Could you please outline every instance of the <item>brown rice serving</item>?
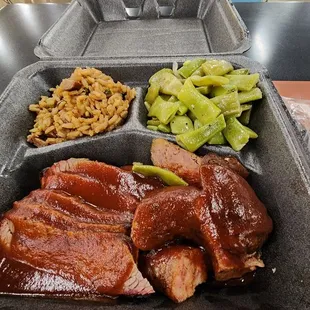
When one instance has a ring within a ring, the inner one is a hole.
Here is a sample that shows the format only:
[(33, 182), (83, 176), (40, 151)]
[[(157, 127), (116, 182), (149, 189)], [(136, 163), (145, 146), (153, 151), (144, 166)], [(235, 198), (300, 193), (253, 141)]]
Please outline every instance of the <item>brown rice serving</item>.
[(30, 104), (29, 110), (37, 113), (33, 128), (27, 138), (27, 141), (34, 144), (35, 146), (40, 147), (62, 142), (84, 136), (92, 136), (99, 133), (110, 131), (121, 125), (127, 117), (129, 106), (136, 94), (135, 90), (118, 82), (115, 83), (112, 78), (96, 68), (76, 68), (69, 79), (62, 80), (61, 84), (49, 90), (53, 93), (50, 97), (42, 96), (38, 104)]

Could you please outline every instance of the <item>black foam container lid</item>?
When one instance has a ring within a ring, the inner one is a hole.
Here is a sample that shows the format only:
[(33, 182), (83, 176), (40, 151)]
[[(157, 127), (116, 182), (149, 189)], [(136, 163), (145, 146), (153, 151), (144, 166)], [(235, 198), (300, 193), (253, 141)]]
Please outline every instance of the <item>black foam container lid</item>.
[[(86, 157), (119, 166), (130, 164), (134, 161), (150, 163), (150, 146), (153, 138), (162, 137), (175, 142), (174, 136), (146, 130), (147, 112), (143, 103), (149, 77), (158, 70), (164, 67), (171, 67), (173, 60), (180, 64), (190, 57), (178, 57), (131, 59), (90, 59), (41, 61), (19, 71), (0, 98), (0, 111), (2, 119), (0, 126), (1, 137), (0, 150), (0, 211), (4, 212), (11, 207), (13, 202), (23, 197), (39, 186), (39, 175), (41, 170), (60, 160), (72, 157)], [(219, 56), (213, 55), (212, 58), (220, 58), (232, 62), (235, 67), (248, 67), (252, 72), (260, 72), (259, 86), (264, 94), (263, 99), (254, 103), (254, 109), (250, 125), (259, 135), (258, 139), (249, 143), (241, 152), (236, 153), (228, 147), (214, 146), (205, 146), (198, 151), (200, 155), (213, 151), (222, 154), (231, 154), (237, 156), (251, 172), (249, 181), (260, 199), (264, 202), (274, 222), (274, 232), (263, 249), (263, 259), (267, 267), (258, 271), (254, 282), (247, 287), (235, 288), (213, 289), (204, 285), (198, 288), (194, 297), (178, 305), (159, 294), (148, 298), (121, 299), (111, 302), (100, 302), (8, 296), (0, 296), (0, 309), (95, 309), (105, 309), (109, 307), (116, 309), (165, 309), (169, 308), (186, 309), (307, 309), (310, 304), (310, 256), (310, 220), (309, 169), (304, 152), (294, 135), (294, 130), (282, 106), (282, 102), (271, 81), (265, 68), (256, 62), (242, 56)], [(77, 66), (86, 67), (95, 67), (110, 75), (115, 79), (136, 88), (137, 96), (133, 102), (126, 123), (118, 129), (108, 133), (79, 139), (41, 148), (36, 148), (26, 142), (27, 131), (33, 126), (34, 114), (28, 111), (28, 105), (37, 102), (41, 95), (48, 95), (48, 89), (60, 83), (62, 79), (68, 77)]]
[(141, 57), (186, 55), (191, 56), (208, 53), (241, 54), (250, 48), (250, 37), (247, 29), (234, 6), (229, 0), (74, 0), (56, 23), (43, 35), (35, 49), (35, 54), (40, 58), (99, 57), (111, 58), (118, 57)]

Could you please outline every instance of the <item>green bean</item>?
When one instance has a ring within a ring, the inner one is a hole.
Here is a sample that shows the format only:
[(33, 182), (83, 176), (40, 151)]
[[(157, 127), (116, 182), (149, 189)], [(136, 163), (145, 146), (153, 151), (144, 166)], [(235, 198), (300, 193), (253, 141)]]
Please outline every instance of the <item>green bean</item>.
[(156, 97), (159, 95), (160, 85), (156, 83), (154, 83), (149, 86), (147, 93), (145, 97), (145, 101), (151, 104), (155, 101)]
[(229, 74), (232, 75), (248, 75), (250, 72), (251, 71), (247, 68), (240, 68), (242, 69), (237, 69), (230, 72)]
[(226, 125), (225, 120), (223, 115), (221, 114), (222, 115), (218, 116), (215, 120), (208, 124), (203, 126), (200, 128), (196, 130), (190, 131), (186, 133), (182, 134), (176, 136), (176, 140), (179, 145), (184, 148), (191, 152), (195, 152), (197, 149), (203, 145), (215, 135), (220, 132), (224, 129)]
[(233, 70), (233, 66), (228, 62), (224, 60), (210, 59), (212, 60), (207, 60), (206, 62), (202, 64), (202, 68), (205, 74), (205, 75), (209, 75), (220, 76), (224, 75)]
[(171, 171), (157, 167), (149, 165), (144, 165), (140, 163), (134, 163), (132, 169), (133, 172), (139, 173), (145, 176), (152, 177), (159, 177), (166, 185), (175, 186), (186, 186), (189, 184), (186, 182)]
[(158, 126), (158, 130), (165, 133), (169, 133), (171, 132), (170, 127), (169, 125), (159, 124)]
[(199, 120), (197, 119), (195, 119), (194, 124), (194, 130), (198, 129), (203, 126)]
[(159, 96), (158, 96), (155, 101), (150, 108), (148, 115), (149, 116), (155, 117), (160, 120), (160, 122), (164, 124), (168, 124), (175, 115), (178, 110), (179, 106), (180, 105), (176, 102), (171, 102), (165, 101)]
[(200, 67), (195, 71), (193, 72), (191, 76), (204, 76), (204, 71), (203, 73), (202, 67)]
[(200, 59), (198, 58), (193, 60), (184, 62), (182, 67), (178, 70), (178, 73), (185, 78), (187, 78), (193, 74), (206, 60), (204, 59)]
[(189, 110), (188, 109), (187, 116), (193, 121), (197, 120), (197, 117)]
[(209, 140), (208, 139), (208, 144), (213, 145), (223, 145), (227, 143), (227, 142), (222, 132), (220, 132), (215, 135)]
[(213, 97), (214, 97), (230, 93), (236, 91), (237, 91), (237, 87), (233, 85), (228, 84), (226, 85), (213, 87), (210, 94), (212, 98)]
[(243, 112), (251, 109), (252, 108), (252, 104), (242, 104), (241, 107), (241, 111)]
[(251, 90), (246, 92), (242, 92), (238, 93), (240, 104), (246, 103), (252, 101), (262, 99), (262, 93), (260, 89), (258, 88), (254, 88)]
[(219, 107), (224, 115), (225, 116), (241, 113), (241, 109), (238, 97), (238, 93), (237, 92), (233, 92), (231, 93), (226, 94), (212, 98), (211, 97), (211, 101)]
[(147, 125), (155, 126), (159, 126), (161, 124), (159, 120), (157, 119), (152, 119), (147, 121)]
[(210, 93), (211, 87), (209, 86), (203, 86), (195, 88), (201, 93), (201, 94), (206, 95)]
[(148, 112), (149, 112), (149, 111), (151, 107), (151, 106), (148, 102), (144, 101), (144, 104)]
[(181, 134), (186, 132), (191, 131), (194, 129), (192, 121), (189, 117), (185, 116), (175, 116), (171, 121), (170, 123), (171, 131), (174, 134)]
[(249, 75), (225, 75), (225, 77), (229, 79), (229, 84), (234, 85), (238, 88), (238, 91), (249, 91), (258, 83), (259, 79), (259, 74), (257, 73)]
[(238, 119), (243, 125), (248, 125), (250, 121), (251, 111), (253, 109), (249, 109), (249, 110), (244, 111)]
[(167, 101), (172, 102), (177, 102), (178, 100), (179, 99), (175, 96), (170, 96), (169, 100)]
[(248, 142), (250, 138), (257, 138), (257, 134), (256, 133), (240, 123), (235, 117), (231, 117), (226, 120), (226, 127), (223, 131), (224, 136), (235, 151), (240, 151)]
[(225, 77), (221, 76), (205, 76), (201, 77), (197, 76), (191, 76), (190, 78), (194, 85), (197, 86), (219, 86), (224, 85), (229, 83), (229, 79)]
[(207, 124), (214, 120), (221, 112), (220, 108), (217, 107), (211, 100), (199, 93), (192, 83), (190, 79), (187, 79), (180, 92), (178, 97), (181, 102), (188, 107), (189, 110), (195, 115), (197, 119), (199, 119), (202, 124)]
[(253, 130), (246, 126), (243, 126), (245, 130), (246, 130), (249, 135), (250, 138), (254, 139), (258, 138), (258, 134), (253, 131)]
[(158, 131), (158, 126), (149, 125), (148, 124), (147, 129), (154, 131)]
[(154, 83), (160, 85), (160, 81), (162, 77), (163, 72), (164, 73), (169, 73), (173, 74), (173, 70), (168, 68), (164, 68), (158, 71), (150, 77), (149, 82), (149, 84), (153, 84)]
[(169, 101), (172, 96), (168, 95), (162, 93), (161, 95), (160, 93), (161, 98), (166, 101)]
[(178, 101), (179, 105), (179, 110), (178, 108), (177, 114), (182, 116), (183, 115), (187, 113), (188, 111), (187, 105), (186, 107), (182, 102)]
[(167, 95), (172, 95), (177, 96), (179, 92), (183, 85), (181, 81), (177, 78), (172, 73), (168, 71), (166, 71), (170, 69), (162, 69), (156, 73), (150, 78), (149, 82), (151, 85), (155, 83), (155, 84), (159, 84), (160, 88), (159, 92)]

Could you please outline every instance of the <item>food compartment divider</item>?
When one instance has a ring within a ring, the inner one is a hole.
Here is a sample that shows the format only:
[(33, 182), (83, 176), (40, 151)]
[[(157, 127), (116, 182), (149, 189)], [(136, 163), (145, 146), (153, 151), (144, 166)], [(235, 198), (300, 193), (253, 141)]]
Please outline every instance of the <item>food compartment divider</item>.
[(35, 49), (35, 54), (40, 58), (46, 58), (95, 57), (113, 58), (118, 57), (141, 57), (186, 55), (191, 56), (209, 53), (234, 54), (241, 54), (250, 48), (250, 37), (247, 29), (234, 6), (229, 0), (74, 0), (56, 23), (43, 35)]
[[(150, 163), (150, 146), (153, 138), (162, 137), (175, 142), (174, 136), (150, 131), (145, 128), (146, 120), (146, 110), (143, 104), (143, 100), (148, 84), (148, 78), (155, 72), (164, 67), (171, 67), (173, 61), (184, 62), (189, 56), (178, 57), (130, 59), (85, 59), (40, 61), (20, 71), (13, 79), (7, 89), (0, 98), (0, 107), (3, 120), (0, 124), (1, 133), (0, 158), (1, 168), (0, 172), (1, 212), (11, 208), (13, 201), (20, 199), (39, 186), (39, 178), (41, 170), (60, 160), (72, 157), (86, 157), (120, 166), (130, 164), (134, 161)], [(259, 135), (258, 139), (249, 143), (239, 154), (227, 147), (205, 146), (198, 151), (200, 155), (210, 151), (237, 156), (247, 167), (251, 173), (249, 181), (260, 199), (264, 202), (274, 222), (275, 227), (272, 236), (263, 249), (263, 258), (267, 267), (258, 271), (253, 284), (245, 287), (217, 289), (204, 285), (200, 287), (194, 297), (182, 304), (176, 305), (178, 309), (195, 309), (199, 308), (218, 309), (305, 309), (310, 302), (309, 243), (310, 233), (308, 227), (310, 220), (309, 168), (302, 149), (295, 139), (291, 124), (281, 106), (281, 99), (274, 88), (265, 68), (253, 61), (242, 56), (228, 56), (214, 55), (213, 58), (219, 58), (232, 62), (235, 67), (248, 67), (253, 72), (259, 72), (261, 76), (259, 85), (264, 95), (262, 100), (254, 103), (255, 109), (250, 125)], [(26, 143), (27, 132), (32, 127), (34, 117), (28, 110), (28, 105), (39, 100), (40, 95), (48, 94), (48, 89), (58, 84), (78, 66), (85, 67), (96, 67), (114, 78), (137, 89), (137, 97), (131, 106), (129, 116), (125, 124), (117, 130), (92, 137), (87, 137), (41, 148), (36, 148)], [(112, 305), (116, 309), (147, 309), (176, 307), (174, 303), (159, 294), (149, 298), (137, 299), (120, 299), (108, 302), (82, 302), (10, 296), (1, 296), (0, 301), (0, 308), (17, 309), (22, 302), (24, 309), (69, 309), (75, 306), (84, 309), (106, 309)]]

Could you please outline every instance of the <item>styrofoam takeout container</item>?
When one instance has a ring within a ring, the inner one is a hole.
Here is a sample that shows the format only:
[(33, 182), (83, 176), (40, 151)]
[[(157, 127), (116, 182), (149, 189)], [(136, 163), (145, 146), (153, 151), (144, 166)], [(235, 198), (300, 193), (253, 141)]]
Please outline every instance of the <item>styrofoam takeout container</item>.
[[(155, 72), (164, 67), (171, 67), (173, 60), (180, 64), (190, 57), (182, 57), (158, 57), (135, 59), (90, 59), (41, 61), (22, 70), (13, 79), (0, 99), (0, 109), (2, 120), (0, 124), (1, 139), (0, 148), (0, 192), (1, 196), (0, 209), (2, 213), (10, 208), (15, 200), (20, 199), (39, 186), (39, 175), (41, 170), (60, 160), (72, 157), (86, 157), (119, 166), (130, 164), (134, 161), (150, 163), (150, 146), (153, 138), (162, 136), (174, 142), (174, 136), (146, 130), (147, 112), (142, 101), (146, 92), (148, 78)], [(242, 56), (213, 56), (211, 57), (225, 59), (233, 63), (235, 67), (248, 67), (251, 71), (260, 73), (259, 85), (264, 95), (262, 100), (254, 103), (254, 110), (250, 125), (258, 134), (259, 138), (251, 142), (239, 153), (234, 152), (228, 147), (205, 146), (198, 151), (200, 155), (212, 150), (220, 154), (231, 154), (237, 156), (251, 172), (249, 181), (260, 199), (264, 202), (274, 222), (274, 232), (263, 249), (263, 258), (266, 264), (266, 268), (259, 270), (253, 283), (246, 287), (217, 289), (202, 284), (193, 297), (178, 306), (160, 294), (141, 299), (120, 299), (112, 303), (98, 302), (51, 299), (30, 298), (4, 295), (0, 299), (0, 309), (56, 309), (105, 309), (112, 306), (116, 309), (152, 309), (156, 308), (199, 309), (306, 309), (310, 303), (309, 241), (310, 237), (310, 194), (309, 169), (303, 151), (294, 135), (291, 124), (280, 104), (281, 100), (273, 86), (265, 68), (253, 61)], [(115, 79), (136, 88), (137, 96), (133, 102), (126, 123), (118, 129), (111, 132), (93, 137), (87, 137), (37, 149), (25, 141), (28, 131), (33, 125), (34, 115), (27, 110), (30, 103), (38, 102), (40, 95), (48, 95), (48, 89), (60, 83), (62, 79), (68, 77), (77, 65), (95, 67), (110, 75)]]

